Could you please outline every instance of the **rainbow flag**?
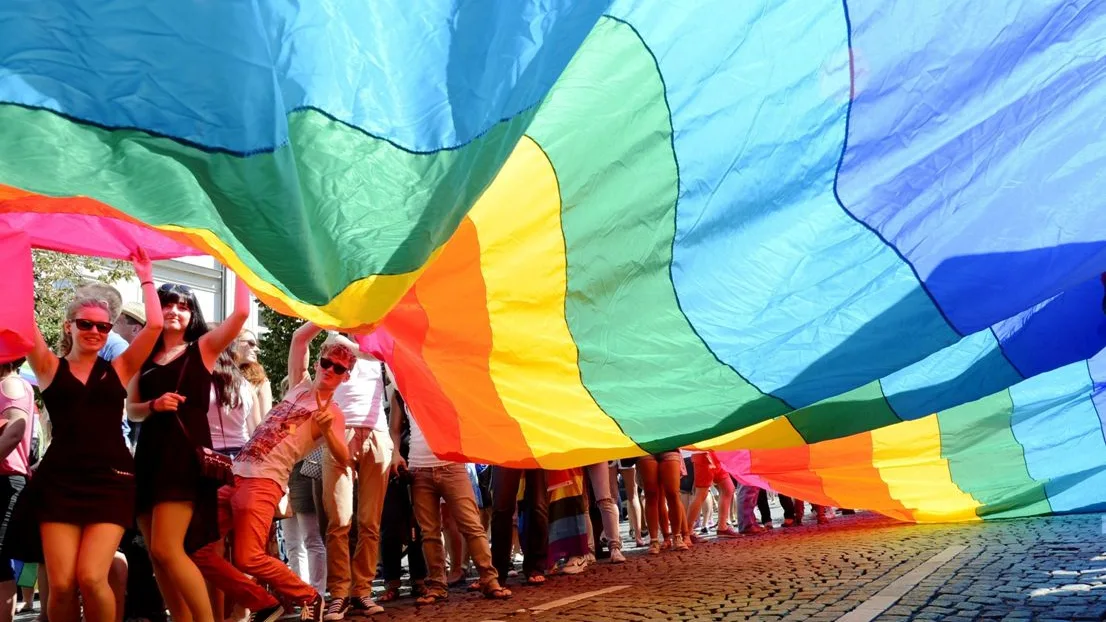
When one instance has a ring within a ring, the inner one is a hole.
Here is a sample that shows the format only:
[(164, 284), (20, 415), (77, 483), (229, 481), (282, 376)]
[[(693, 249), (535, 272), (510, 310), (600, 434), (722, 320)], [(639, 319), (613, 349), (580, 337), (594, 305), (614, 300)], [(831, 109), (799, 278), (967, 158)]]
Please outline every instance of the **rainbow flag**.
[[(435, 452), (453, 459), (527, 467), (562, 468), (687, 446), (748, 453), (748, 477), (798, 472), (831, 488), (793, 490), (833, 498), (830, 464), (855, 464), (865, 485), (884, 486), (887, 454), (956, 463), (944, 438), (963, 408), (1008, 394), (1015, 415), (1037, 402), (1022, 390), (1091, 363), (1106, 344), (1102, 273), (1106, 270), (1101, 174), (1106, 138), (1098, 124), (1106, 93), (1101, 73), (1106, 6), (1088, 0), (1021, 3), (1016, 11), (986, 3), (868, 0), (540, 1), (380, 1), (369, 4), (104, 0), (12, 0), (0, 8), (0, 233), (21, 253), (32, 247), (124, 258), (139, 244), (158, 257), (209, 252), (242, 276), (264, 302), (285, 313), (362, 333), (363, 345), (390, 363)], [(991, 497), (953, 478), (933, 496), (958, 509), (967, 494), (987, 516), (1094, 507), (1095, 499), (1041, 505), (1015, 487)], [(0, 359), (25, 351), (30, 293), (4, 283)], [(1067, 422), (1065, 411), (1042, 407), (1007, 427), (1027, 456)], [(1092, 482), (1096, 473), (1082, 462), (1055, 462), (1062, 471), (1027, 471), (1036, 482)], [(893, 494), (910, 512), (871, 501), (913, 521), (968, 514)], [(992, 451), (992, 436), (963, 432), (958, 457)], [(985, 431), (997, 423), (984, 416), (967, 429)], [(828, 449), (833, 462), (800, 460)]]
[[(1052, 513), (1099, 512), (1106, 510), (1106, 441), (1103, 430), (1106, 407), (1106, 351), (1086, 362), (1075, 363), (1027, 380), (1001, 392), (929, 416), (838, 439), (788, 447), (716, 452), (726, 469), (743, 481), (825, 505), (871, 509), (899, 519), (922, 522), (955, 521), (1019, 517)], [(776, 423), (767, 426), (747, 444), (772, 443), (766, 431)]]

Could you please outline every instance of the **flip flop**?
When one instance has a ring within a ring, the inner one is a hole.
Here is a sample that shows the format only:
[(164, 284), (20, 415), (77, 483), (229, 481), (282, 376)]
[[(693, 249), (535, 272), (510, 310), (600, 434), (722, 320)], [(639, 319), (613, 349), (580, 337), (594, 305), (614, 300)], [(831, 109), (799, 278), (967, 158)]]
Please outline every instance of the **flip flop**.
[(510, 590), (504, 587), (500, 586), (498, 587), (484, 590), (483, 594), (486, 599), (497, 600), (505, 600), (511, 598), (512, 594)]

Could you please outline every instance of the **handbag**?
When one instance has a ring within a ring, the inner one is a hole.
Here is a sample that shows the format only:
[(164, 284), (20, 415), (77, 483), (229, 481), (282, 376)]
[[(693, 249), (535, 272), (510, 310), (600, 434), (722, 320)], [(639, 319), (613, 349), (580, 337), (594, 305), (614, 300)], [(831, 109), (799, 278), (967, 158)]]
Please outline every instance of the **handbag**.
[[(199, 443), (194, 440), (181, 419), (178, 412), (174, 412), (174, 417), (185, 437), (192, 446), (199, 468), (201, 477), (221, 485), (229, 485), (234, 483), (231, 458)], [(190, 351), (186, 350), (176, 388), (173, 393), (179, 393), (188, 362)]]
[(300, 473), (306, 477), (317, 480), (321, 479), (322, 475), (322, 470), (323, 448), (320, 446), (309, 453), (304, 459), (300, 468)]

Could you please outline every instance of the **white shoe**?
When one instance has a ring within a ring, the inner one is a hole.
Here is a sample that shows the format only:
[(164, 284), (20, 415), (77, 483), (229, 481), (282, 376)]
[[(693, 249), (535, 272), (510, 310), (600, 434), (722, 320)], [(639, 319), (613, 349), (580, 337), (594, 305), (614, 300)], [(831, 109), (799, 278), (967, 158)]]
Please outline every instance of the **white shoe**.
[(610, 563), (615, 564), (620, 564), (625, 563), (626, 559), (620, 549), (612, 549), (610, 553)]
[(572, 575), (573, 574), (578, 574), (586, 570), (588, 563), (586, 556), (575, 556), (566, 561), (561, 571), (564, 574)]

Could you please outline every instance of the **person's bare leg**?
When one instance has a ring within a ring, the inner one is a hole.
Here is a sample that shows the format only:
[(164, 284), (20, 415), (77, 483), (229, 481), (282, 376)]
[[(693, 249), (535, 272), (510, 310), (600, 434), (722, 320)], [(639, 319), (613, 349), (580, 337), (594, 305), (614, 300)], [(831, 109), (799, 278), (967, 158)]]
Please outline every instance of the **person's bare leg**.
[[(186, 616), (186, 622), (192, 620), (182, 594), (168, 578), (168, 572), (161, 567), (158, 560), (150, 553), (150, 558), (155, 580), (165, 606), (169, 610), (171, 618), (176, 622), (176, 615)], [(152, 515), (138, 515), (137, 520), (139, 528), (146, 543), (147, 552), (150, 552), (150, 544), (153, 540), (152, 531)], [(182, 612), (177, 615), (173, 612)]]
[[(693, 525), (703, 507), (704, 503), (709, 495), (709, 488), (700, 488), (695, 489), (694, 495), (689, 503), (687, 511), (689, 523)], [(704, 527), (708, 519), (704, 515)]]
[[(124, 532), (123, 526), (107, 523), (98, 523), (85, 526), (82, 531), (76, 567), (76, 576), (84, 611), (84, 619), (88, 622), (116, 622), (116, 597), (109, 582), (109, 577), (118, 547)], [(123, 589), (125, 590), (125, 570)]]
[(48, 622), (48, 616), (47, 609), (49, 601), (50, 588), (48, 576), (46, 569), (45, 564), (42, 563), (38, 565), (37, 579), (38, 578), (40, 612), (37, 618), (37, 622)]
[(661, 488), (667, 504), (672, 537), (684, 534), (686, 517), (680, 498), (680, 462), (670, 460), (660, 463), (660, 476)]
[(22, 594), (24, 605), (21, 609), (21, 613), (28, 613), (34, 610), (34, 587), (24, 587), (20, 589)]
[(115, 599), (115, 622), (123, 622), (126, 594), (126, 589), (129, 571), (128, 561), (126, 557), (123, 553), (116, 551), (113, 558), (109, 572), (108, 581)]
[(79, 526), (61, 523), (40, 523), (40, 530), (46, 567), (52, 589), (47, 615), (52, 622), (77, 622), (81, 619), (76, 571), (78, 554), (81, 541), (81, 530)]
[[(15, 580), (0, 582), (0, 622), (11, 622), (14, 618), (16, 610), (18, 588)], [(3, 563), (11, 563), (4, 559)]]
[[(184, 550), (184, 540), (193, 512), (192, 503), (171, 501), (155, 505), (151, 522), (152, 539), (148, 541), (151, 557), (164, 576), (158, 578), (160, 583), (170, 584), (179, 593), (180, 599), (171, 604), (169, 596), (165, 594), (174, 622), (215, 622), (204, 578), (198, 568)], [(173, 606), (179, 607), (183, 602), (184, 608), (174, 611)]]
[(648, 531), (651, 542), (659, 542), (660, 512), (660, 493), (657, 463), (653, 460), (640, 460), (636, 465), (642, 479), (642, 485), (645, 491), (645, 513)]

